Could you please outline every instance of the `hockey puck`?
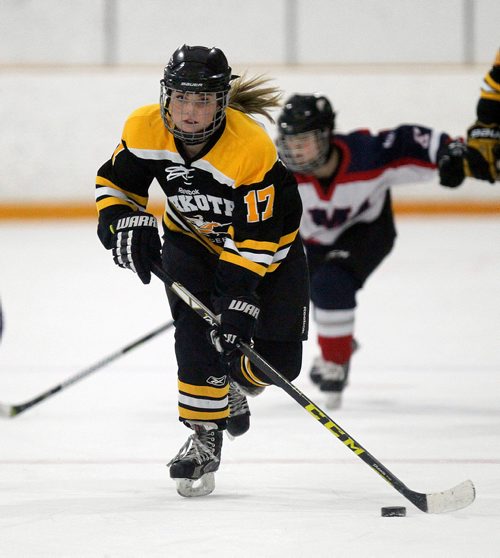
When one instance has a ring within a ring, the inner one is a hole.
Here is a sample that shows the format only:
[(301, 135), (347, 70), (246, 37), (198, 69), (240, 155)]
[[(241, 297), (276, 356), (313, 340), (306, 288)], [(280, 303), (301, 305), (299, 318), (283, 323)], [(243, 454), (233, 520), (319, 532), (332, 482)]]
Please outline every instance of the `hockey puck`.
[(404, 507), (382, 507), (381, 510), (381, 516), (384, 517), (405, 517), (406, 515), (406, 508)]

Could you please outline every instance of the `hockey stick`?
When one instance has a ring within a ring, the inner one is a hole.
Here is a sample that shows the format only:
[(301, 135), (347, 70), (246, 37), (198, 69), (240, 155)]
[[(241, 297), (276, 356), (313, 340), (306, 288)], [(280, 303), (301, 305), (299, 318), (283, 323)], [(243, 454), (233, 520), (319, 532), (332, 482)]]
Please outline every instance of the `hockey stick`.
[(163, 332), (169, 329), (173, 326), (173, 321), (169, 321), (163, 325), (153, 330), (140, 338), (118, 350), (89, 367), (83, 370), (57, 385), (45, 391), (36, 397), (25, 402), (15, 405), (0, 403), (0, 417), (15, 417), (30, 408), (45, 400), (94, 372), (100, 369), (139, 346)]
[[(295, 386), (266, 361), (248, 343), (240, 342), (239, 347), (242, 353), (276, 385), (280, 387), (332, 434), (406, 498), (422, 511), (428, 513), (440, 513), (459, 510), (471, 504), (475, 497), (475, 489), (473, 483), (469, 480), (465, 481), (454, 487), (443, 492), (431, 493), (419, 493), (410, 489), (324, 412)], [(153, 273), (163, 281), (169, 289), (180, 298), (211, 326), (215, 327), (219, 323), (218, 319), (212, 311), (190, 293), (184, 286), (177, 282), (159, 265), (155, 264), (152, 269)]]

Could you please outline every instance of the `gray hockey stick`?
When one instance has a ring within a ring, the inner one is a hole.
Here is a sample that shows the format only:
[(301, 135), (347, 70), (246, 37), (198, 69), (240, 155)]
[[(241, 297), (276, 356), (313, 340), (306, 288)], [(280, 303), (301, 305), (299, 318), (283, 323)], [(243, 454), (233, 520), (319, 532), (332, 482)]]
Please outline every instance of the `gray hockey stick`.
[[(432, 493), (421, 493), (411, 490), (358, 442), (270, 364), (266, 361), (247, 343), (239, 342), (239, 350), (276, 385), (280, 387), (311, 415), (316, 420), (396, 490), (423, 512), (430, 513), (441, 513), (459, 510), (471, 504), (475, 498), (475, 487), (471, 481), (467, 480), (452, 488), (442, 492)], [(177, 282), (158, 264), (153, 264), (153, 273), (163, 281), (169, 289), (179, 297), (212, 327), (216, 327), (219, 323), (216, 315), (206, 306), (189, 292), (184, 286)]]
[(109, 364), (130, 351), (169, 329), (173, 326), (173, 321), (168, 322), (111, 354), (97, 362), (91, 366), (70, 377), (66, 380), (23, 403), (15, 405), (0, 403), (0, 417), (5, 417), (9, 418), (14, 417), (52, 396)]

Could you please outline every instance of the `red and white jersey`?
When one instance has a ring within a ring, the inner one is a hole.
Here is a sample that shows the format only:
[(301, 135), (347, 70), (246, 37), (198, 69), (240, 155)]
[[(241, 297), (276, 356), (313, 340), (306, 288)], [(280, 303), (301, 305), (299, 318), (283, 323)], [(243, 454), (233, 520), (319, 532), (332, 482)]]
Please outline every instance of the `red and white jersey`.
[(444, 144), (451, 140), (448, 135), (420, 125), (402, 125), (396, 128), (382, 131), (375, 135), (366, 130), (360, 130), (347, 134), (333, 134), (332, 144), (339, 150), (340, 158), (339, 168), (329, 184), (325, 187), (312, 175), (295, 174), (299, 187), (303, 208), (300, 232), (305, 243), (309, 244), (332, 245), (345, 230), (359, 222), (373, 222), (381, 213), (388, 188), (392, 186), (429, 180), (435, 176), (437, 150)]

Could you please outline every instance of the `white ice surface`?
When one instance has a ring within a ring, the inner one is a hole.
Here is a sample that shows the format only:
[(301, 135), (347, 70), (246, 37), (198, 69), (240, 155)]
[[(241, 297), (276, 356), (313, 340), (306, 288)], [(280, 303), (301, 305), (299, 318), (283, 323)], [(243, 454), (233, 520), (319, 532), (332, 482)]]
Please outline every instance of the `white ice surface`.
[[(226, 439), (214, 494), (202, 499), (179, 498), (165, 466), (190, 432), (177, 422), (175, 362), (171, 330), (14, 419), (0, 419), (0, 557), (218, 557), (411, 557), (498, 558), (500, 547), (500, 219), (403, 219), (398, 221), (399, 238), (392, 254), (365, 286), (358, 299), (357, 335), (362, 347), (353, 359), (351, 380), (342, 409), (331, 417), (413, 490), (426, 493), (447, 489), (470, 477), (477, 487), (477, 499), (468, 509), (445, 515), (426, 515), (413, 506), (277, 387), (252, 401), (252, 428), (246, 436), (231, 442)], [(146, 287), (130, 272), (116, 268), (96, 239), (94, 222), (83, 222), (0, 223), (0, 293), (5, 315), (5, 331), (0, 347), (0, 402), (20, 403), (63, 381), (171, 318), (158, 280)], [(313, 326), (297, 386), (322, 407), (322, 397), (309, 382), (307, 371), (317, 348)], [(381, 506), (406, 505), (407, 518), (380, 518)]]

